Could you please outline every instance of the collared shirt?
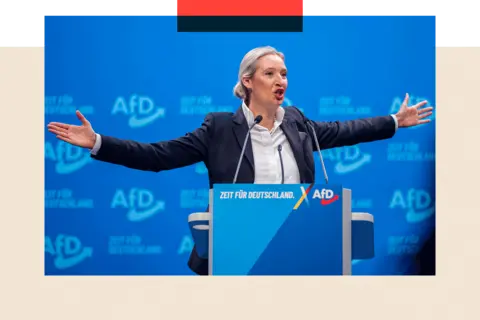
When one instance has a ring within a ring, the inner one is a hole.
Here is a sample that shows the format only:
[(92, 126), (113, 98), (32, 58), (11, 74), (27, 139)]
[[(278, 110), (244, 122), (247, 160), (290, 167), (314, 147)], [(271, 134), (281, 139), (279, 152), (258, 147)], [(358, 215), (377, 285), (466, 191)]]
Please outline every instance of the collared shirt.
[[(300, 183), (300, 176), (297, 164), (291, 147), (284, 133), (280, 127), (284, 117), (285, 111), (281, 106), (277, 110), (274, 125), (271, 131), (264, 127), (258, 124), (252, 128), (250, 137), (251, 139), (255, 170), (255, 179), (254, 183), (259, 184), (279, 184), (282, 180), (282, 171), (280, 157), (280, 152), (283, 163), (284, 181), (285, 184), (295, 184)], [(242, 103), (242, 108), (249, 127), (254, 123), (254, 113), (247, 107), (245, 103)], [(277, 150), (279, 145), (281, 145), (281, 151)]]

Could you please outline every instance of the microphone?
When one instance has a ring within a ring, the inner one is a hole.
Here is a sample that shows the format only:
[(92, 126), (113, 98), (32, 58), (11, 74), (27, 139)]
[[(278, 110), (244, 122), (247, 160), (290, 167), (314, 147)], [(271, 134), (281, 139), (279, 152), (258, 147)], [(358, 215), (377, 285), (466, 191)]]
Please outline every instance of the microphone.
[(257, 124), (262, 121), (263, 117), (260, 115), (258, 115), (254, 120), (254, 122), (250, 127), (245, 138), (245, 139), (241, 152), (237, 166), (236, 172), (234, 177), (233, 184), (235, 184), (237, 179), (238, 174), (243, 158), (246, 147), (247, 142), (251, 131), (253, 127)]
[(284, 184), (284, 169), (282, 155), (281, 153), (282, 149), (282, 145), (280, 144), (277, 149), (278, 149), (280, 161), (281, 167), (281, 175), (282, 173), (281, 178), (282, 176), (281, 184)]
[(305, 119), (305, 124), (307, 127), (307, 131), (309, 126), (310, 127), (313, 134), (316, 145), (322, 166), (323, 171), (326, 184), (328, 184), (328, 178), (323, 159), (317, 137), (314, 127), (311, 123), (312, 121), (308, 119)]

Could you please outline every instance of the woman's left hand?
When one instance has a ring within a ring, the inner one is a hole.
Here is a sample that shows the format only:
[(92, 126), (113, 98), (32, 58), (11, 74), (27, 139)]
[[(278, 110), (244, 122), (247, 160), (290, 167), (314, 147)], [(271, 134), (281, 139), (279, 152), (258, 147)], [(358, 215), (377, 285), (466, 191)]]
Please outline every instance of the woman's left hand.
[(408, 105), (409, 97), (408, 93), (407, 93), (399, 111), (396, 114), (397, 119), (399, 128), (402, 127), (410, 127), (418, 125), (427, 123), (431, 121), (430, 119), (424, 119), (432, 114), (433, 107), (424, 107), (428, 102), (425, 100), (410, 107)]

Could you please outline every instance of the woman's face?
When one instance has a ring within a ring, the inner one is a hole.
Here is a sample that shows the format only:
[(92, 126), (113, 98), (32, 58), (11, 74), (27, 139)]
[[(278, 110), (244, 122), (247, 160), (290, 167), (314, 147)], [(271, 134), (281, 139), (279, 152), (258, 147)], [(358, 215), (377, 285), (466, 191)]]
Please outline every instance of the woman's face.
[(284, 97), (288, 84), (286, 67), (282, 58), (275, 54), (272, 54), (261, 57), (257, 62), (257, 68), (252, 78), (248, 79), (244, 79), (244, 85), (251, 90), (251, 96), (250, 100), (261, 105), (278, 107), (283, 103)]

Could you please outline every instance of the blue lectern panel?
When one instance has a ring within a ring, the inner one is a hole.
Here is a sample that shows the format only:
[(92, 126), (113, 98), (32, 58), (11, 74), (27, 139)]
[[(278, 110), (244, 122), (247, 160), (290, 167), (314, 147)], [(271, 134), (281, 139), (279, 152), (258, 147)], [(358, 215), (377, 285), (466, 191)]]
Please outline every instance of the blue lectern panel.
[(238, 185), (215, 185), (214, 190), (212, 234), (212, 275), (342, 275), (342, 186), (304, 185)]

